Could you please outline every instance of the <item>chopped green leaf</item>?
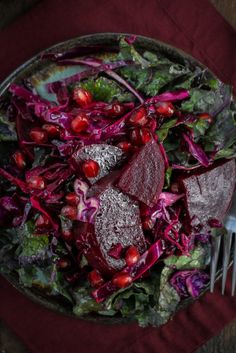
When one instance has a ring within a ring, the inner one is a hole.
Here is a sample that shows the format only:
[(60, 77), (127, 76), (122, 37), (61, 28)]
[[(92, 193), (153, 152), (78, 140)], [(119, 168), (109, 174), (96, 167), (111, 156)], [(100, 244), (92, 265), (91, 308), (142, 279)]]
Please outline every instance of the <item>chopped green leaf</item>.
[(163, 123), (160, 129), (158, 129), (156, 133), (157, 133), (158, 139), (159, 142), (163, 142), (166, 138), (169, 132), (169, 129), (175, 126), (178, 119), (174, 118)]
[(157, 293), (158, 299), (158, 303), (155, 308), (159, 315), (162, 319), (162, 324), (163, 324), (169, 320), (171, 316), (176, 310), (176, 308), (179, 302), (180, 302), (180, 298), (178, 294), (174, 288), (169, 284), (169, 279), (172, 272), (172, 269), (165, 267), (162, 271), (161, 276), (159, 293)]
[(45, 260), (50, 256), (49, 249), (49, 240), (47, 236), (40, 235), (42, 236), (39, 236), (26, 237), (19, 246), (18, 253), (19, 261), (23, 266), (26, 265), (40, 261), (44, 261)]
[(69, 293), (67, 288), (68, 284), (64, 281), (62, 272), (61, 274), (56, 270), (56, 266), (53, 264), (46, 267), (40, 266), (40, 267), (32, 265), (25, 268), (20, 268), (18, 271), (19, 277), (21, 284), (26, 287), (30, 287), (34, 286), (45, 292), (49, 295), (60, 295), (66, 298), (67, 300), (72, 301), (71, 295)]
[(186, 256), (182, 255), (182, 256), (173, 255), (169, 257), (167, 257), (164, 261), (165, 265), (173, 269), (181, 270), (194, 269), (201, 269), (205, 268), (209, 261), (209, 247), (205, 246), (198, 245), (191, 251), (190, 252), (190, 256)]
[(116, 99), (122, 102), (128, 101), (132, 101), (133, 98), (131, 94), (123, 91), (119, 86), (117, 83), (110, 79), (108, 79), (104, 77), (100, 77), (96, 79), (92, 78), (86, 80), (80, 83), (80, 86), (90, 91), (93, 96), (94, 100), (98, 101), (102, 101), (110, 103), (112, 100)]
[(73, 296), (76, 303), (74, 307), (73, 306), (73, 311), (76, 316), (83, 316), (89, 313), (93, 312), (97, 312), (103, 309), (102, 304), (98, 304), (91, 296), (90, 291), (91, 293), (91, 288), (87, 287), (89, 286), (84, 286), (77, 289), (73, 292)]

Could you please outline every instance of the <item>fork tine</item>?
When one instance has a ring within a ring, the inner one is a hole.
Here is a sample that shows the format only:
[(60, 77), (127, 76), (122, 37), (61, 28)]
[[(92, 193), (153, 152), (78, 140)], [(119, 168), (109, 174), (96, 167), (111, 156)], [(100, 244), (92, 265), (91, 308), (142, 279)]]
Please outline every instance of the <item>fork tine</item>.
[(228, 269), (230, 254), (232, 239), (232, 232), (228, 232), (228, 233), (224, 235), (224, 239), (223, 256), (223, 267), (222, 284), (222, 295), (224, 294), (225, 290), (226, 281), (227, 277)]
[(214, 289), (215, 279), (216, 275), (216, 271), (218, 262), (220, 245), (221, 241), (221, 236), (217, 236), (219, 237), (213, 237), (212, 240), (212, 252), (211, 257), (210, 276), (210, 292), (213, 293)]
[(232, 285), (231, 294), (233, 297), (235, 292), (236, 276), (236, 234), (234, 233), (233, 232), (234, 242), (234, 247), (233, 262), (233, 266), (232, 281)]

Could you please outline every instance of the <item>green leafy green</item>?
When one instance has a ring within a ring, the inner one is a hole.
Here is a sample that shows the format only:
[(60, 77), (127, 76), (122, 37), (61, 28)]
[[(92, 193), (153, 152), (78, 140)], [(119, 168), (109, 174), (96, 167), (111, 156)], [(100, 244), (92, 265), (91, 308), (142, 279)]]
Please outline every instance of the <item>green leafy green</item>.
[(195, 142), (197, 142), (199, 138), (205, 134), (208, 129), (210, 125), (210, 123), (205, 119), (200, 119), (195, 122), (195, 123), (190, 124), (186, 124), (193, 129), (194, 133), (194, 138)]
[(173, 171), (171, 167), (169, 167), (166, 169), (165, 176), (165, 182), (164, 189), (166, 189), (170, 187), (172, 172)]
[(209, 261), (209, 247), (200, 245), (198, 245), (191, 251), (190, 252), (190, 256), (186, 256), (182, 255), (182, 256), (173, 255), (169, 257), (167, 257), (164, 261), (165, 265), (173, 269), (180, 270), (201, 269), (205, 268)]
[(172, 118), (162, 124), (161, 128), (157, 130), (158, 141), (161, 142), (163, 142), (166, 138), (168, 135), (170, 127), (171, 128), (175, 126), (177, 121), (177, 119), (176, 118)]
[(142, 68), (145, 68), (149, 66), (150, 64), (147, 60), (143, 58), (141, 54), (135, 49), (133, 45), (128, 44), (128, 43), (125, 39), (125, 37), (121, 37), (119, 44), (120, 48), (120, 50), (119, 57), (120, 55), (121, 59), (128, 60), (132, 60), (136, 63), (141, 65)]
[(41, 236), (37, 236), (25, 237), (21, 243), (18, 250), (17, 249), (19, 260), (19, 262), (24, 266), (35, 262), (42, 261), (46, 260), (51, 255), (49, 251), (49, 241), (48, 236), (39, 235)]
[(43, 291), (49, 295), (61, 295), (67, 299), (67, 300), (72, 301), (71, 295), (68, 290), (68, 284), (64, 281), (63, 274), (57, 271), (55, 263), (45, 267), (41, 266), (36, 266), (32, 265), (25, 268), (20, 268), (18, 271), (20, 283), (26, 287), (30, 288), (33, 286), (38, 288)]
[(113, 81), (104, 77), (100, 77), (96, 79), (92, 78), (86, 80), (80, 83), (80, 86), (88, 90), (92, 93), (94, 100), (98, 101), (102, 101), (110, 103), (112, 100), (116, 99), (120, 101), (121, 102), (132, 101), (133, 98), (131, 94), (123, 91), (116, 82)]
[(181, 105), (181, 109), (188, 112), (207, 112), (213, 114), (223, 105), (225, 101), (229, 100), (231, 95), (231, 86), (221, 85), (215, 90), (208, 90), (200, 88), (194, 88), (190, 89), (190, 99), (184, 101)]
[(169, 279), (171, 274), (173, 270), (165, 266), (161, 273), (160, 286), (159, 290), (156, 294), (157, 298), (158, 296), (158, 301), (155, 307), (155, 309), (159, 316), (160, 324), (164, 324), (165, 323), (169, 320), (171, 316), (176, 310), (177, 306), (180, 301), (180, 298), (178, 294), (174, 288), (169, 284)]
[(84, 284), (84, 286), (78, 288), (74, 291), (73, 292), (73, 297), (75, 301), (75, 304), (73, 308), (73, 311), (76, 316), (83, 316), (89, 313), (94, 312), (98, 312), (103, 309), (103, 308), (102, 304), (98, 304), (91, 296), (90, 291), (91, 293), (91, 287), (90, 287), (86, 284)]
[[(232, 147), (236, 142), (236, 110), (232, 106), (231, 109), (224, 109), (221, 113), (217, 115), (212, 125), (206, 133), (202, 138), (202, 140), (205, 146), (205, 151), (211, 151), (215, 149), (216, 146), (218, 150), (228, 149)], [(234, 150), (232, 150), (232, 151), (234, 155)]]
[(18, 236), (16, 228), (12, 228), (10, 229), (6, 229), (1, 231), (0, 242), (0, 272), (5, 273), (9, 273), (17, 268), (18, 268), (18, 260), (15, 254), (15, 252), (19, 244), (19, 236)]

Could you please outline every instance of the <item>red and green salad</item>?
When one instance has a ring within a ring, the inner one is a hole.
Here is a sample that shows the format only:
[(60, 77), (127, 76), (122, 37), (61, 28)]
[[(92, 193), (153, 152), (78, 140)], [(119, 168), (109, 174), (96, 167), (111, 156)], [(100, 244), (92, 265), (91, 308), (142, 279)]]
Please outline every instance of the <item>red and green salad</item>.
[(232, 98), (231, 88), (220, 81), (206, 69), (187, 60), (178, 63), (170, 56), (137, 49), (135, 36), (123, 36), (112, 51), (102, 46), (79, 47), (63, 52), (45, 52), (40, 59), (60, 70), (73, 67), (73, 74), (59, 79), (49, 80), (39, 90), (31, 76), (10, 84), (0, 103), (0, 147), (1, 151), (0, 172), (0, 269), (2, 274), (17, 276), (20, 286), (34, 288), (48, 296), (63, 299), (77, 317), (92, 316), (121, 317), (138, 321), (140, 326), (164, 324), (173, 315), (180, 303), (190, 297), (197, 298), (209, 282), (210, 238), (224, 232), (223, 220), (230, 206), (235, 185), (236, 106)]

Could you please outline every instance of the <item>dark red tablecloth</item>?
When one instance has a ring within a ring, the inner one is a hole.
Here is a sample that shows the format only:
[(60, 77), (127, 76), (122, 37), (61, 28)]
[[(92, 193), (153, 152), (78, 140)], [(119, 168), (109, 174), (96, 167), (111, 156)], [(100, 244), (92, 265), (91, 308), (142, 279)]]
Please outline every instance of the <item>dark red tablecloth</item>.
[[(95, 1), (89, 0), (80, 1), (72, 0), (44, 0), (32, 10), (14, 23), (0, 32), (0, 80), (4, 79), (13, 69), (38, 52), (51, 45), (64, 40), (81, 35), (98, 32), (127, 32), (145, 35), (164, 41), (182, 49), (191, 54), (210, 68), (224, 81), (233, 84), (236, 92), (236, 33), (217, 12), (207, 0), (124, 0), (99, 0)], [(106, 326), (74, 319), (57, 314), (33, 303), (15, 290), (4, 279), (0, 278), (0, 318), (6, 322), (19, 336), (33, 353), (66, 353), (70, 352), (87, 353), (150, 353), (154, 352), (167, 353), (191, 353), (208, 339), (219, 332), (223, 327), (236, 317), (236, 300), (228, 295), (222, 297), (218, 289), (213, 295), (208, 293), (185, 310), (180, 311), (169, 323), (161, 328), (140, 328), (135, 324)]]

